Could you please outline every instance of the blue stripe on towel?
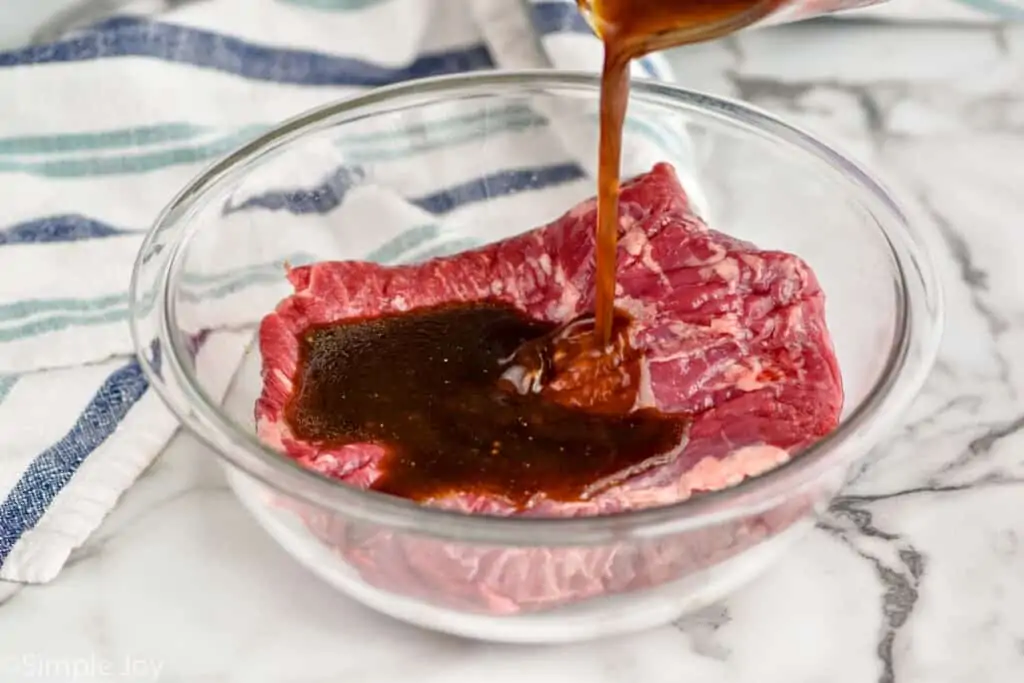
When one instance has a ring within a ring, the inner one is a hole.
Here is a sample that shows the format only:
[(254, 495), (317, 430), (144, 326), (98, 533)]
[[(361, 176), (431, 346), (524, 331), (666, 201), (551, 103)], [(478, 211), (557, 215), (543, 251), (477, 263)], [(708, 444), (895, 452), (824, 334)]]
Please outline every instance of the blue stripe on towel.
[(666, 77), (656, 60), (650, 56), (646, 56), (635, 61), (648, 76), (655, 79), (665, 79)]
[(340, 166), (318, 185), (307, 188), (296, 188), (268, 191), (251, 197), (236, 205), (228, 203), (222, 212), (227, 215), (244, 210), (259, 208), (273, 211), (284, 210), (294, 214), (325, 214), (338, 207), (348, 191), (364, 179), (365, 173), (360, 167)]
[(363, 60), (303, 50), (275, 48), (204, 30), (130, 17), (115, 17), (66, 39), (46, 45), (32, 46), (0, 53), (0, 67), (80, 61), (129, 56), (147, 57), (221, 71), (256, 80), (306, 85), (359, 86), (378, 86), (428, 76), (492, 68), (494, 64), (486, 47), (481, 44), (429, 54), (423, 54), (405, 66), (386, 67)]
[[(475, 179), (422, 197), (409, 199), (409, 203), (436, 215), (446, 213), (465, 205), (522, 191), (539, 189), (585, 178), (584, 170), (574, 162), (546, 166), (502, 171)], [(228, 205), (224, 210), (225, 214), (258, 208), (273, 211), (283, 210), (293, 214), (326, 214), (339, 206), (347, 192), (363, 178), (361, 168), (341, 167), (323, 182), (312, 187), (268, 191), (248, 198), (236, 205)]]
[(575, 3), (567, 2), (550, 1), (533, 3), (530, 7), (531, 20), (539, 35), (544, 36), (556, 33), (578, 33), (590, 35), (594, 34), (593, 30), (581, 14)]
[(130, 232), (87, 217), (75, 214), (67, 214), (47, 217), (20, 223), (5, 229), (0, 229), (0, 245), (35, 243), (66, 242), (130, 234)]
[(521, 191), (541, 189), (585, 178), (584, 170), (575, 162), (541, 167), (503, 171), (476, 179), (467, 182), (418, 199), (411, 199), (411, 203), (433, 214), (444, 214), (465, 205), (490, 199), (514, 194)]
[(38, 456), (25, 471), (8, 496), (0, 505), (0, 565), (4, 562), (21, 536), (36, 525), (55, 498), (68, 483), (84, 460), (111, 435), (128, 412), (146, 392), (148, 383), (138, 362), (133, 360), (110, 375), (100, 387), (69, 432), (59, 441)]

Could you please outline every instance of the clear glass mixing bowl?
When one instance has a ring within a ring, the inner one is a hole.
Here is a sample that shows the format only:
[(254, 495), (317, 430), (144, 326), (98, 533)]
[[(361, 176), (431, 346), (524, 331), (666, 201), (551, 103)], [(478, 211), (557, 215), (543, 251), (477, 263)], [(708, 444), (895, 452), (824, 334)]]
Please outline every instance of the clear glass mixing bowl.
[(522, 642), (556, 642), (604, 636), (663, 623), (715, 601), (762, 571), (805, 530), (838, 489), (850, 465), (879, 443), (917, 392), (933, 361), (941, 323), (941, 299), (921, 234), (882, 187), (851, 161), (806, 134), (755, 109), (662, 84), (636, 83), (630, 105), (623, 174), (647, 171), (655, 160), (671, 162), (711, 226), (767, 248), (796, 252), (814, 268), (827, 295), (827, 316), (845, 383), (846, 401), (842, 422), (834, 433), (780, 467), (728, 489), (659, 508), (594, 518), (502, 518), (463, 515), (345, 486), (299, 466), (256, 439), (253, 406), (262, 386), (255, 334), (260, 318), (291, 292), (283, 266), (333, 258), (408, 263), (474, 246), (541, 225), (594, 193), (598, 84), (592, 75), (545, 72), (489, 73), (432, 79), (381, 89), (296, 117), (213, 165), (189, 185), (160, 216), (141, 249), (131, 287), (133, 335), (150, 382), (180, 419), (221, 457), (236, 495), (277, 541), (308, 568), (348, 595), (384, 613), (422, 626), (480, 639)]

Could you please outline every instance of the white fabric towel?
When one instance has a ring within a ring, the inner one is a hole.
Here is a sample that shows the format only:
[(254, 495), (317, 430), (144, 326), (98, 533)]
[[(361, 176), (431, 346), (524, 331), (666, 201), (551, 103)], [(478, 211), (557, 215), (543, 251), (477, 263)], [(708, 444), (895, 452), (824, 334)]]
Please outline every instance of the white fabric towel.
[[(556, 67), (597, 71), (601, 50), (571, 1), (451, 0), (217, 0), (189, 5), (155, 18), (119, 15), (50, 44), (0, 52), (0, 97), (8, 106), (0, 126), (0, 160), (5, 214), (0, 236), (0, 579), (25, 582), (50, 581), (177, 430), (179, 424), (149, 387), (131, 351), (126, 288), (142, 235), (162, 207), (202, 166), (286, 117), (369, 87), (423, 76), (479, 69)], [(280, 268), (279, 264), (245, 263), (245, 254), (216, 264), (220, 270), (198, 284), (204, 297), (219, 289), (241, 291), (230, 278), (251, 277), (254, 268)], [(595, 139), (565, 141), (566, 162), (589, 167), (596, 152)], [(666, 77), (666, 66), (656, 56), (634, 65), (639, 76)], [(382, 244), (409, 226), (396, 221), (391, 232), (374, 230)], [(423, 178), (423, 193), (443, 191), (438, 179)], [(224, 341), (208, 340), (204, 348), (224, 354)], [(584, 173), (552, 181), (593, 182)], [(672, 147), (685, 154), (687, 141), (677, 136)], [(440, 251), (458, 243), (422, 245)], [(29, 96), (25, 93), (59, 93), (59, 97)]]

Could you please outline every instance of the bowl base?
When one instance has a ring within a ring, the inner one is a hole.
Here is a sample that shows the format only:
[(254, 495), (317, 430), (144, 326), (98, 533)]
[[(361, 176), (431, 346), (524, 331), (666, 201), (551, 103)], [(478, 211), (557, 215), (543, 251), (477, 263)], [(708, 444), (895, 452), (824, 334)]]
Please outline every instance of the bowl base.
[(228, 482), (243, 504), (275, 541), (312, 573), (351, 598), (380, 613), (425, 629), (476, 640), (514, 644), (554, 644), (578, 642), (641, 631), (666, 624), (718, 602), (755, 578), (774, 562), (813, 526), (813, 519), (809, 517), (734, 557), (710, 568), (653, 588), (626, 594), (594, 598), (572, 605), (532, 614), (492, 615), (461, 611), (382, 590), (369, 584), (335, 552), (327, 547), (296, 518), (285, 517), (266, 504), (266, 490), (232, 467), (224, 465)]

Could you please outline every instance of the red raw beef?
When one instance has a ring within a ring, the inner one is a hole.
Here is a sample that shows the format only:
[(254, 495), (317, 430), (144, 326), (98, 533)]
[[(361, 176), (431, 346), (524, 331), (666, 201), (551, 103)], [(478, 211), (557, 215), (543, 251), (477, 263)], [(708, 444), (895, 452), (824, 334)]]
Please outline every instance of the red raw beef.
[[(823, 294), (811, 269), (795, 255), (761, 249), (709, 229), (693, 212), (671, 166), (662, 164), (623, 185), (621, 194), (616, 306), (633, 315), (632, 344), (643, 349), (650, 368), (641, 399), (665, 412), (693, 415), (686, 446), (674, 460), (584, 502), (567, 503), (536, 496), (522, 510), (499, 498), (456, 492), (426, 504), (480, 514), (544, 516), (593, 515), (678, 502), (697, 492), (725, 488), (780, 464), (836, 427), (842, 405), (842, 384), (825, 322)], [(562, 323), (594, 308), (596, 202), (591, 198), (545, 226), (496, 244), (419, 264), (393, 267), (363, 262), (328, 262), (291, 269), (288, 276), (296, 291), (263, 320), (260, 332), (264, 387), (255, 409), (260, 439), (307, 467), (363, 489), (379, 477), (384, 448), (369, 443), (326, 448), (296, 439), (283, 417), (297, 367), (300, 336), (309, 325), (408, 310), (450, 301), (496, 300), (509, 303), (538, 319)], [(664, 581), (679, 573), (661, 566), (653, 576), (632, 566), (625, 578), (608, 557), (575, 558), (573, 576), (558, 574), (568, 563), (546, 551), (544, 559), (516, 550), (514, 576), (550, 573), (542, 588), (511, 588), (503, 578), (467, 579), (479, 558), (456, 557), (451, 548), (419, 549), (410, 566), (427, 562), (433, 569), (405, 569), (400, 579), (384, 579), (382, 564), (413, 551), (378, 538), (354, 541), (307, 518), (320, 534), (326, 533), (358, 567), (379, 572), (367, 580), (412, 594), (410, 576), (437, 572), (439, 565), (423, 558), (445, 556), (446, 571), (460, 586), (447, 594), (486, 596), (473, 604), (505, 612), (558, 604), (573, 598)], [(605, 567), (606, 575), (589, 574), (587, 590), (567, 589), (580, 584), (579, 568), (593, 561)], [(418, 591), (437, 594), (435, 575)], [(710, 544), (730, 548), (734, 543), (725, 539)]]

